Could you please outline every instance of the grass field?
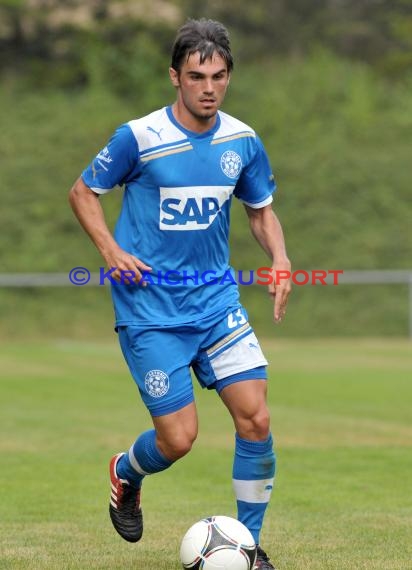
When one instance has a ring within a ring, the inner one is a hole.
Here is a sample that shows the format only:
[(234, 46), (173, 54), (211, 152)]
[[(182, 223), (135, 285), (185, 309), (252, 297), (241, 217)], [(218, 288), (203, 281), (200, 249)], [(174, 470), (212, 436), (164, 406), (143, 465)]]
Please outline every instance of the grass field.
[[(235, 515), (231, 478), (233, 436), (230, 420), (215, 395), (197, 390), (201, 434), (191, 454), (163, 474), (147, 478), (144, 485), (145, 536), (139, 545), (128, 545), (113, 531), (108, 516), (108, 461), (113, 453), (128, 448), (137, 433), (151, 425), (114, 340), (106, 343), (78, 343), (71, 341), (2, 344), (0, 348), (1, 385), (0, 408), (1, 442), (0, 569), (113, 569), (177, 570), (180, 537), (195, 520), (209, 514)], [(412, 569), (412, 404), (412, 344), (405, 340), (359, 340), (285, 341), (263, 343), (271, 364), (270, 402), (273, 431), (277, 441), (278, 471), (276, 489), (267, 515), (262, 542), (280, 570)]]

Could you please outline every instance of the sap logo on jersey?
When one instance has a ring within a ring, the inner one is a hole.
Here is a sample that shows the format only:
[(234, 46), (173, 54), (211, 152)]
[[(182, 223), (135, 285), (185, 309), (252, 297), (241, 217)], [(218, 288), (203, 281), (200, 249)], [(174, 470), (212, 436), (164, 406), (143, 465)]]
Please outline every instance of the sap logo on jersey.
[(235, 186), (194, 186), (192, 187), (160, 188), (160, 221), (159, 226), (161, 230), (173, 230), (177, 231), (198, 230), (203, 230), (208, 228), (213, 222), (224, 203), (229, 200)]

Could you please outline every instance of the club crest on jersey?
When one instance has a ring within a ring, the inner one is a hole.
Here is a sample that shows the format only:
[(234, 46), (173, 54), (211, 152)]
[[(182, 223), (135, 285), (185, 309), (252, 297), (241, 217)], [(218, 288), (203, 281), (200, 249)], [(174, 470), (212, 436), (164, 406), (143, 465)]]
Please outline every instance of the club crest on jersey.
[(169, 390), (169, 379), (168, 375), (164, 372), (160, 370), (150, 370), (145, 377), (145, 387), (148, 394), (154, 398), (159, 398), (165, 395)]
[(221, 167), (224, 174), (228, 177), (233, 179), (238, 177), (241, 170), (242, 166), (242, 161), (240, 156), (234, 151), (229, 150), (224, 152), (220, 160)]
[(203, 230), (208, 228), (212, 224), (225, 202), (229, 199), (232, 192), (235, 186), (193, 186), (195, 187), (160, 188), (160, 215), (159, 226), (161, 230), (183, 231), (194, 230)]

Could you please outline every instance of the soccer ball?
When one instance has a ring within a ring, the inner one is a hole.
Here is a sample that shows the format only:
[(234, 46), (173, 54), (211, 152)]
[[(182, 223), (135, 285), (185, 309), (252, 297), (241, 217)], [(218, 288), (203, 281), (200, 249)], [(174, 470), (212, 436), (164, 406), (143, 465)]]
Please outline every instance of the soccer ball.
[(239, 521), (230, 517), (220, 515), (202, 519), (191, 526), (182, 539), (180, 551), (180, 558), (184, 569), (197, 570), (253, 570), (256, 559), (256, 544), (249, 530)]

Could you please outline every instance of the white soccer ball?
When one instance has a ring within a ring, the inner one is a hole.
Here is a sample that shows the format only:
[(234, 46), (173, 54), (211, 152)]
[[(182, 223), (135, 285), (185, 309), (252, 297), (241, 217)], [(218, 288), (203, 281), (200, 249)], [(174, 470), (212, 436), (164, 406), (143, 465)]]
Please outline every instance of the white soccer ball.
[(180, 550), (180, 558), (184, 569), (197, 570), (253, 570), (256, 559), (256, 544), (249, 530), (239, 521), (230, 517), (219, 515), (203, 519), (191, 526), (183, 537)]

